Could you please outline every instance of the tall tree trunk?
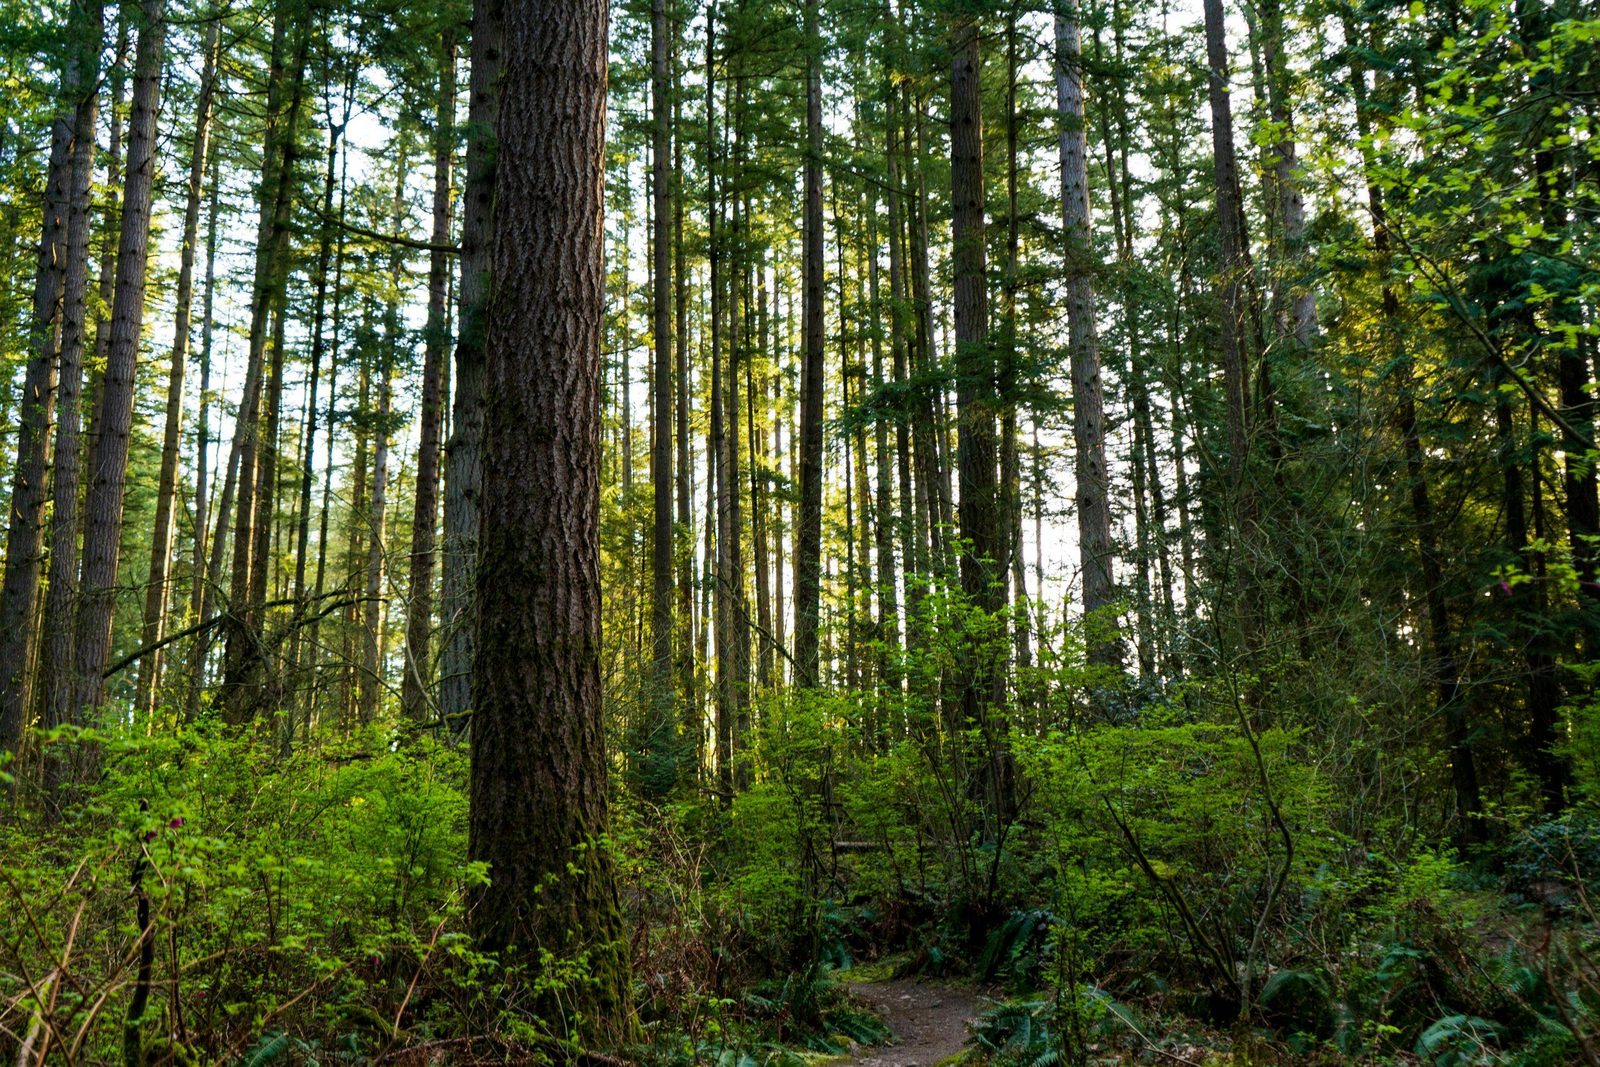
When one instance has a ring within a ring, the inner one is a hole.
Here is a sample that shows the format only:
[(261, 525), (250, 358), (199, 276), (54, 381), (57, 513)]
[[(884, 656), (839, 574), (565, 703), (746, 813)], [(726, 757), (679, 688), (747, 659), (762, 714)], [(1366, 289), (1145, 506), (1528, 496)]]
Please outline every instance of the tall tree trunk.
[[(337, 327), (344, 252), (344, 232), (334, 238), (336, 201), (341, 216), (344, 209), (345, 174), (341, 168), (343, 135), (351, 117), (354, 85), (353, 70), (345, 82), (343, 115), (336, 122), (326, 75), (323, 87), (328, 119), (328, 144), (324, 167), (322, 209), (324, 220), (318, 234), (311, 354), (297, 514), (294, 591), (296, 617), (291, 638), (290, 669), (298, 675), (307, 674), (306, 649), (311, 649), (311, 677), (293, 690), (293, 709), (284, 738), (286, 744), (297, 726), (310, 733), (319, 685), (315, 670), (319, 647), (320, 600), (327, 545), (326, 494), (320, 522), (315, 593), (308, 585), (311, 522), (321, 371), (328, 351), (328, 305), (331, 265), (335, 275), (331, 287), (335, 307), (334, 350), (338, 345)], [(326, 482), (332, 468), (333, 402), (337, 399), (337, 358), (330, 367), (328, 431), (329, 449), (324, 478)], [(310, 614), (309, 635), (301, 624), (305, 614)]]
[[(899, 529), (892, 487), (894, 468), (889, 445), (889, 421), (880, 414), (874, 421), (874, 467), (875, 489), (874, 541), (876, 555), (877, 587), (877, 615), (876, 626), (879, 648), (877, 671), (879, 688), (898, 691), (900, 683), (899, 666), (899, 606), (895, 544)], [(881, 242), (878, 224), (876, 187), (869, 184), (867, 219), (868, 227), (866, 256), (868, 276), (867, 294), (871, 336), (872, 380), (874, 391), (881, 397), (888, 389), (884, 357), (883, 305), (878, 254)], [(896, 333), (889, 342), (892, 351), (900, 342)], [(895, 418), (896, 431), (903, 430), (903, 419)], [(899, 311), (891, 304), (891, 321)]]
[[(954, 283), (955, 353), (958, 399), (959, 526), (963, 542), (960, 571), (962, 592), (970, 606), (994, 619), (1005, 607), (1004, 573), (994, 569), (1002, 554), (996, 444), (997, 390), (994, 359), (989, 339), (981, 101), (981, 49), (976, 21), (962, 18), (953, 26), (951, 71), (951, 143), (952, 249)], [(999, 720), (1005, 677), (981, 632), (968, 635), (965, 645), (960, 709), (964, 722), (948, 724), (953, 731), (976, 726), (984, 745), (979, 766), (985, 841), (995, 842), (1012, 809), (1009, 764)]]
[[(212, 441), (209, 421), (215, 292), (215, 272), (221, 189), (219, 157), (213, 153), (207, 221), (206, 263), (201, 328), (200, 373), (196, 438), (193, 552), (191, 566), (190, 616), (197, 623), (205, 620), (213, 594), (213, 580), (207, 571), (210, 521), (210, 446)], [(192, 721), (198, 714), (211, 635), (203, 631), (194, 636), (188, 652), (185, 718)]]
[(651, 85), (653, 116), (651, 163), (653, 202), (652, 262), (653, 396), (654, 412), (651, 447), (653, 519), (651, 553), (651, 623), (652, 675), (647, 699), (649, 712), (643, 744), (660, 768), (661, 784), (669, 786), (677, 779), (673, 712), (673, 662), (674, 600), (672, 441), (673, 413), (672, 251), (670, 238), (673, 194), (670, 172), (672, 102), (669, 54), (671, 33), (667, 12), (667, 0), (653, 0), (651, 16)]
[[(363, 725), (376, 722), (386, 685), (383, 673), (386, 618), (385, 578), (387, 573), (389, 460), (391, 445), (390, 425), (393, 402), (393, 378), (403, 335), (398, 305), (389, 302), (385, 311), (384, 336), (380, 344), (377, 379), (378, 403), (373, 451), (372, 478), (366, 518), (368, 543), (362, 611), (361, 644), (362, 651), (358, 690), (358, 719)], [(390, 224), (396, 233), (403, 228), (405, 217), (405, 179), (408, 169), (403, 145), (399, 154)], [(404, 255), (398, 246), (391, 251), (389, 269), (393, 291), (401, 291)]]
[(1305, 209), (1292, 106), (1292, 85), (1284, 50), (1283, 13), (1280, 0), (1257, 0), (1268, 113), (1274, 134), (1269, 150), (1271, 186), (1274, 195), (1271, 211), (1275, 217), (1276, 275), (1273, 302), (1277, 330), (1303, 352), (1316, 342), (1317, 324), (1315, 295), (1307, 276), (1313, 268), (1307, 248)]
[(683, 166), (685, 127), (682, 115), (684, 93), (677, 91), (677, 51), (682, 38), (682, 24), (674, 23), (672, 31), (672, 66), (673, 166), (671, 190), (673, 202), (673, 269), (676, 348), (675, 352), (676, 520), (675, 562), (677, 569), (677, 673), (686, 767), (680, 767), (680, 775), (692, 782), (698, 776), (701, 760), (698, 720), (698, 696), (695, 683), (694, 570), (694, 538), (691, 504), (693, 494), (692, 446), (690, 424), (690, 391), (687, 246), (684, 235), (685, 189)]
[(434, 131), (434, 170), (432, 244), (429, 274), (429, 302), (422, 386), (418, 456), (413, 516), (406, 640), (406, 666), (402, 687), (402, 709), (411, 721), (422, 721), (430, 711), (429, 691), (432, 687), (432, 644), (436, 531), (439, 517), (440, 438), (442, 429), (444, 363), (449, 345), (449, 297), (451, 262), (448, 251), (452, 222), (452, 164), (455, 141), (456, 75), (456, 45), (454, 27), (445, 29), (440, 49), (439, 90)]
[[(109, 660), (137, 359), (143, 318), (165, 25), (164, 0), (143, 0), (135, 61), (117, 273), (104, 380), (86, 502), (81, 592), (76, 634), (73, 712), (91, 716), (98, 712), (103, 697), (102, 674)], [(77, 775), (90, 774), (96, 760), (91, 749), (86, 751)]]
[(0, 753), (14, 749), (21, 737), (31, 693), (31, 671), (37, 633), (34, 625), (41, 572), (50, 434), (56, 400), (58, 347), (61, 341), (69, 220), (74, 192), (75, 150), (84, 141), (92, 156), (99, 56), (104, 25), (102, 0), (90, 0), (81, 6), (74, 5), (69, 26), (73, 39), (61, 72), (59, 109), (51, 124), (51, 145), (45, 178), (43, 210), (33, 300), (31, 356), (26, 368), (18, 414), (17, 455), (12, 477), (3, 578), (0, 582)]
[[(87, 340), (87, 291), (95, 142), (92, 135), (74, 139), (70, 196), (63, 263), (65, 267), (60, 354), (49, 545), (49, 577), (42, 620), (36, 720), (47, 730), (74, 721), (74, 647), (78, 585), (81, 470), (80, 466), (81, 400), (84, 356)], [(79, 102), (74, 128), (86, 131), (94, 129), (98, 94), (90, 93)]]
[[(140, 645), (151, 649), (161, 640), (166, 623), (170, 594), (169, 567), (171, 563), (185, 376), (189, 348), (194, 269), (203, 184), (206, 172), (220, 35), (220, 19), (214, 19), (207, 25), (186, 196), (172, 347), (150, 561)], [(163, 657), (160, 649), (153, 649), (139, 661), (134, 714), (153, 719), (159, 695)]]
[[(1028, 597), (1023, 563), (1021, 461), (1019, 434), (1020, 353), (1017, 302), (1020, 284), (1019, 123), (1017, 96), (1019, 65), (1019, 49), (1016, 14), (1013, 10), (1007, 17), (1005, 35), (1006, 57), (1006, 260), (1002, 288), (1003, 329), (1000, 347), (1001, 366), (999, 384), (1003, 409), (1000, 454), (1000, 485), (1004, 503), (1001, 560), (997, 561), (1003, 579), (1010, 572), (1012, 603), (1024, 603)], [(1026, 612), (1012, 613), (1014, 653), (1018, 666), (1031, 666), (1030, 640)]]
[(824, 388), (823, 222), (822, 199), (821, 40), (818, 19), (819, 0), (806, 0), (804, 15), (806, 58), (806, 146), (803, 173), (803, 259), (802, 364), (800, 410), (799, 504), (794, 565), (795, 685), (805, 688), (819, 684), (818, 634), (820, 621)]
[(1227, 452), (1227, 477), (1242, 524), (1246, 511), (1245, 472), (1248, 448), (1247, 389), (1244, 349), (1246, 312), (1244, 291), (1245, 255), (1242, 200), (1238, 178), (1229, 82), (1230, 71), (1222, 0), (1203, 0), (1208, 66), (1208, 89), (1212, 126), (1214, 182), (1218, 221), (1221, 317), (1219, 334), (1226, 396)]
[[(758, 384), (754, 369), (755, 360), (752, 354), (745, 362), (745, 391), (750, 489), (751, 538), (753, 548), (758, 623), (760, 630), (758, 642), (757, 682), (764, 690), (773, 686), (776, 648), (773, 636), (769, 573), (768, 533), (770, 494), (764, 491), (769, 476), (764, 457), (765, 439), (757, 424), (756, 415), (758, 398), (765, 402), (766, 389)], [(758, 340), (756, 350), (771, 359), (771, 346), (766, 263), (761, 261), (755, 268), (759, 279), (757, 300)]]
[(601, 705), (599, 539), (599, 381), (604, 293), (602, 228), (607, 16), (605, 0), (576, 0), (560, 6), (508, 6), (498, 138), (502, 158), (517, 163), (497, 169), (492, 267), (496, 287), (487, 325), (482, 546), (478, 580), (481, 626), (475, 669), (469, 856), (488, 865), (489, 881), (475, 889), (470, 915), (479, 946), (538, 971), (541, 954), (560, 961), (586, 955), (586, 980), (533, 999), (540, 1015), (556, 1027), (569, 1021), (580, 1045), (615, 1047), (632, 1037), (627, 951), (611, 856), (607, 844), (607, 769)]
[(1069, 320), (1069, 345), (1073, 394), (1073, 422), (1079, 551), (1083, 578), (1083, 604), (1089, 627), (1088, 647), (1090, 662), (1121, 671), (1124, 652), (1112, 612), (1116, 597), (1100, 361), (1095, 315), (1093, 236), (1088, 199), (1087, 146), (1079, 29), (1074, 0), (1058, 0), (1055, 19), (1057, 80), (1065, 240), (1065, 289)]
[(257, 521), (270, 522), (270, 513), (264, 514), (256, 497), (266, 356), (274, 316), (281, 306), (286, 280), (295, 139), (309, 29), (294, 24), (281, 9), (274, 21), (261, 180), (258, 189), (258, 221), (246, 370), (219, 507), (218, 529), (208, 570), (213, 582), (221, 579), (222, 524), (233, 509), (233, 560), (227, 605), (222, 703), (229, 720), (240, 723), (253, 714), (260, 694), (254, 692), (263, 663), (259, 613), (252, 602)]
[(503, 49), (504, 0), (474, 0), (468, 114), (469, 134), (463, 194), (458, 329), (454, 358), (454, 397), (451, 412), (452, 434), (446, 450), (441, 618), (445, 635), (441, 655), (439, 697), (441, 717), (459, 731), (466, 726), (466, 713), (473, 707), (472, 684), (476, 629), (475, 590), (482, 483), (482, 439), (484, 411), (484, 340), (488, 290), (489, 247), (496, 168), (495, 134), (498, 111), (498, 80)]
[[(133, 8), (130, 4), (128, 9), (118, 8), (114, 43), (109, 70), (105, 78), (109, 92), (105, 112), (108, 122), (108, 136), (104, 207), (100, 214), (98, 228), (97, 306), (93, 339), (93, 356), (85, 365), (85, 383), (82, 397), (84, 430), (80, 435), (79, 470), (87, 469), (94, 446), (94, 415), (98, 410), (110, 336), (110, 316), (113, 304), (117, 249), (120, 235), (120, 200), (123, 190), (124, 124), (130, 32), (128, 13)], [(79, 537), (83, 534), (81, 513)]]

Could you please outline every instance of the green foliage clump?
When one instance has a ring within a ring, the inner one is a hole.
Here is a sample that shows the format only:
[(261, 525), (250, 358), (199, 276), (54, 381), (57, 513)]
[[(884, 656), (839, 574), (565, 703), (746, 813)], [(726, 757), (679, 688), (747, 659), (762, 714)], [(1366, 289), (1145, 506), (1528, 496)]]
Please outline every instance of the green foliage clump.
[[(197, 726), (155, 738), (117, 729), (103, 736), (57, 736), (48, 745), (100, 744), (105, 774), (54, 824), (18, 812), (0, 826), (5, 906), (0, 909), (0, 998), (8, 1004), (0, 1023), (79, 1061), (106, 1062), (123, 1045), (122, 1018), (138, 986), (147, 986), (148, 1004), (138, 1025), (147, 1057), (172, 1062), (364, 1061), (385, 1050), (453, 1031), (491, 987), (489, 961), (474, 951), (464, 932), (465, 894), (484, 874), (465, 862), (465, 762), (461, 752), (417, 739), (399, 747), (380, 737), (324, 738), (284, 759), (262, 740)], [(134, 899), (148, 898), (151, 965), (146, 975), (135, 964), (140, 934)]]

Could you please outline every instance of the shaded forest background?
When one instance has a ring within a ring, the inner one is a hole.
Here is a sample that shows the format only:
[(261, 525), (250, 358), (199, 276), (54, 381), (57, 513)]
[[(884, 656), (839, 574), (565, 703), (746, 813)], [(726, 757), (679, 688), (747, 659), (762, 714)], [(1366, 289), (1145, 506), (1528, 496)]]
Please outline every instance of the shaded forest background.
[[(583, 161), (576, 142), (528, 152), (553, 104), (529, 94), (529, 5), (340, 0), (1, 4), (0, 499), (6, 519), (0, 631), (0, 1052), (19, 1063), (521, 1062), (780, 1063), (884, 1036), (837, 981), (850, 972), (977, 978), (996, 994), (970, 1053), (992, 1062), (1366, 1062), (1600, 1064), (1595, 870), (1600, 861), (1600, 525), (1594, 410), (1600, 363), (1600, 9), (1582, 0), (1160, 2), (618, 0), (546, 15), (609, 42), (605, 120), (602, 220), (563, 216), (540, 186), (506, 209), (527, 160)], [(600, 229), (600, 325), (595, 465), (598, 551), (597, 647), (549, 653), (600, 673), (593, 721), (550, 703), (549, 722), (594, 728), (593, 761), (539, 748), (575, 809), (602, 800), (577, 838), (521, 827), (543, 793), (484, 777), (528, 736), (479, 689), (524, 667), (495, 659), (505, 603), (529, 602), (560, 554), (506, 569), (500, 534), (523, 497), (498, 455), (546, 455), (565, 418), (510, 420), (520, 381), (562, 380), (587, 357), (516, 363), (503, 339), (584, 303), (543, 240)], [(563, 933), (533, 947), (497, 926), (509, 855), (535, 853), (528, 889), (572, 910)]]

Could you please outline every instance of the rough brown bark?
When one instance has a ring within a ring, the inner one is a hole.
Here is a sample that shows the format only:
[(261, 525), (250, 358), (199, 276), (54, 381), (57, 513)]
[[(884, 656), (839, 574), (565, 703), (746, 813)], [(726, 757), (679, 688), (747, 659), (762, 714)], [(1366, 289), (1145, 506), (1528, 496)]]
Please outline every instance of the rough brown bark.
[[(995, 364), (989, 338), (982, 133), (980, 38), (975, 21), (962, 19), (953, 28), (950, 76), (952, 235), (955, 334), (958, 405), (959, 524), (963, 545), (960, 557), (961, 589), (970, 606), (994, 619), (1005, 607), (1005, 574), (995, 569), (1003, 551), (996, 440), (997, 396)], [(963, 722), (950, 724), (954, 729), (977, 728), (984, 742), (972, 787), (982, 786), (986, 841), (994, 841), (1012, 809), (1009, 766), (998, 716), (1005, 681), (993, 643), (985, 640), (981, 628), (965, 640), (961, 708)]]
[(446, 448), (441, 615), (444, 634), (440, 665), (439, 698), (441, 716), (457, 730), (465, 728), (465, 713), (472, 707), (472, 676), (476, 627), (474, 587), (478, 552), (478, 529), (481, 500), (485, 306), (487, 294), (489, 241), (496, 167), (495, 132), (498, 108), (498, 79), (502, 60), (504, 0), (475, 0), (472, 30), (466, 175), (463, 191), (458, 329), (454, 358), (454, 396), (451, 411), (451, 436)]
[[(651, 13), (652, 179), (653, 208), (652, 261), (652, 325), (654, 349), (651, 465), (653, 514), (651, 552), (651, 626), (652, 674), (646, 700), (649, 711), (643, 745), (663, 769), (674, 759), (676, 727), (672, 713), (674, 692), (673, 509), (672, 460), (673, 398), (672, 265), (670, 230), (672, 219), (672, 187), (669, 180), (671, 109), (669, 57), (670, 33), (666, 0), (653, 0)], [(656, 778), (676, 777), (675, 767)]]
[(616, 1047), (632, 1035), (628, 960), (611, 856), (603, 839), (607, 829), (607, 766), (601, 708), (599, 542), (600, 378), (604, 291), (602, 226), (608, 7), (604, 0), (573, 0), (564, 5), (516, 5), (507, 8), (491, 265), (494, 288), (487, 330), (481, 554), (478, 577), (480, 628), (475, 668), (469, 855), (488, 866), (490, 882), (475, 889), (471, 918), (479, 945), (537, 973), (541, 952), (563, 961), (586, 955), (586, 980), (533, 999), (546, 1024), (591, 1046)]
[(102, 394), (95, 422), (96, 432), (86, 500), (80, 602), (77, 621), (73, 713), (93, 717), (103, 698), (102, 674), (109, 658), (137, 360), (143, 317), (165, 24), (164, 0), (143, 0), (136, 52), (116, 281)]
[[(95, 145), (92, 136), (74, 141), (72, 185), (64, 260), (66, 266), (58, 382), (58, 418), (55, 432), (51, 519), (49, 533), (49, 578), (42, 620), (36, 721), (47, 729), (74, 721), (72, 708), (75, 628), (78, 584), (81, 468), (80, 463), (81, 414), (80, 405), (87, 331), (86, 301)], [(97, 108), (94, 93), (81, 100), (75, 124), (78, 129), (93, 130)]]
[(12, 477), (3, 578), (0, 582), (0, 753), (17, 747), (30, 701), (30, 671), (37, 636), (34, 621), (41, 573), (49, 441), (56, 397), (58, 346), (61, 340), (69, 219), (74, 186), (75, 146), (83, 144), (93, 153), (93, 107), (103, 24), (103, 5), (97, 0), (73, 10), (74, 43), (61, 72), (59, 111), (52, 123), (33, 301), (32, 354), (25, 372), (18, 414), (17, 455)]
[(821, 43), (818, 21), (818, 0), (806, 0), (804, 29), (806, 45), (806, 146), (803, 170), (803, 262), (802, 363), (800, 403), (799, 497), (793, 588), (795, 684), (802, 688), (819, 684), (818, 634), (820, 617), (824, 383), (823, 226), (822, 196)]
[(1075, 4), (1070, 0), (1058, 0), (1055, 19), (1058, 111), (1065, 249), (1064, 287), (1069, 321), (1069, 346), (1073, 400), (1073, 425), (1078, 532), (1084, 611), (1090, 621), (1089, 656), (1091, 662), (1121, 670), (1123, 654), (1115, 619), (1108, 613), (1116, 598), (1102, 386), (1093, 279), (1096, 266), (1088, 194), (1088, 161), (1080, 37)]

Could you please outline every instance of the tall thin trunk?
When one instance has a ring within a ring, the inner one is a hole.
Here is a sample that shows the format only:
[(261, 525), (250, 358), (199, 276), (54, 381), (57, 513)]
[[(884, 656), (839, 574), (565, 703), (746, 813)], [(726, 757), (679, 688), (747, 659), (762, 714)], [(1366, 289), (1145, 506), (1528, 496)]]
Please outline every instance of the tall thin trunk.
[(465, 727), (465, 715), (472, 707), (472, 665), (475, 653), (475, 585), (479, 542), (478, 529), (482, 491), (482, 440), (484, 409), (484, 339), (488, 291), (489, 246), (496, 168), (495, 134), (498, 112), (498, 82), (504, 43), (505, 0), (475, 0), (473, 12), (465, 185), (463, 189), (458, 327), (454, 359), (454, 396), (451, 411), (451, 437), (446, 449), (442, 574), (441, 623), (445, 633), (441, 655), (439, 692), (440, 716), (458, 731)]
[(821, 41), (818, 20), (818, 0), (806, 0), (804, 15), (806, 58), (806, 147), (803, 171), (803, 342), (800, 411), (799, 503), (794, 566), (795, 586), (793, 598), (795, 622), (794, 655), (797, 687), (815, 687), (819, 680), (818, 634), (820, 621), (824, 386), (823, 223), (822, 198)]
[[(311, 613), (310, 633), (306, 635), (297, 618), (291, 638), (290, 669), (299, 674), (307, 672), (306, 649), (310, 649), (313, 668), (318, 654), (319, 604), (313, 601), (307, 575), (310, 550), (310, 531), (318, 424), (318, 402), (322, 369), (328, 350), (327, 328), (330, 267), (337, 256), (336, 275), (342, 276), (344, 233), (334, 236), (335, 193), (340, 214), (344, 206), (344, 175), (341, 169), (341, 143), (351, 115), (354, 84), (353, 71), (345, 82), (344, 107), (340, 120), (334, 121), (332, 100), (326, 78), (324, 84), (328, 122), (328, 146), (325, 160), (322, 205), (324, 221), (318, 233), (311, 355), (297, 515), (294, 590), (297, 616)], [(317, 680), (314, 675), (293, 690), (295, 707), (284, 738), (299, 725), (309, 734), (316, 700)], [(318, 549), (315, 597), (320, 598), (326, 552), (326, 500), (325, 496)], [(337, 396), (337, 358), (331, 363), (330, 402)], [(331, 285), (337, 323), (340, 286), (338, 277)], [(327, 456), (324, 479), (331, 475), (332, 455)], [(330, 409), (328, 421), (331, 451), (333, 415)], [(333, 347), (337, 351), (337, 329), (335, 325)]]
[[(770, 495), (763, 491), (768, 477), (764, 462), (765, 440), (757, 425), (756, 416), (758, 398), (765, 401), (765, 386), (758, 387), (754, 368), (755, 360), (752, 354), (745, 362), (745, 387), (750, 495), (751, 533), (759, 630), (756, 680), (764, 690), (774, 685), (775, 649), (772, 627), (769, 574), (768, 531)], [(758, 338), (755, 351), (771, 359), (767, 277), (765, 261), (756, 264)]]
[(1083, 582), (1083, 607), (1089, 622), (1089, 657), (1092, 662), (1120, 670), (1124, 659), (1115, 619), (1109, 616), (1116, 594), (1099, 348), (1095, 316), (1093, 275), (1096, 268), (1088, 193), (1087, 150), (1081, 52), (1076, 10), (1072, 0), (1058, 0), (1055, 19), (1057, 76), (1066, 272), (1064, 282), (1069, 320), (1069, 343), (1073, 397), (1073, 421), (1078, 539)]
[(1313, 267), (1307, 248), (1305, 208), (1292, 105), (1292, 85), (1284, 50), (1284, 30), (1281, 0), (1258, 0), (1259, 27), (1268, 113), (1274, 134), (1269, 150), (1271, 185), (1275, 197), (1271, 209), (1275, 217), (1274, 240), (1277, 257), (1274, 299), (1274, 316), (1279, 334), (1290, 338), (1298, 349), (1305, 350), (1314, 345), (1318, 326), (1314, 291), (1307, 278)]
[[(171, 562), (185, 375), (189, 346), (195, 258), (204, 178), (206, 173), (220, 36), (220, 20), (212, 19), (207, 28), (189, 171), (181, 247), (174, 327), (154, 525), (140, 645), (150, 649), (160, 641), (166, 626), (170, 591), (169, 567)], [(163, 659), (159, 648), (147, 653), (139, 664), (134, 712), (150, 720), (158, 702)]]
[(671, 229), (673, 196), (670, 168), (672, 106), (669, 63), (670, 34), (666, 0), (653, 0), (651, 18), (652, 167), (653, 219), (652, 250), (653, 406), (651, 454), (653, 511), (651, 557), (651, 625), (652, 671), (647, 735), (643, 742), (659, 758), (671, 748), (676, 725), (672, 722), (674, 602), (672, 440), (674, 387)]
[(1227, 471), (1230, 485), (1235, 495), (1242, 493), (1248, 445), (1243, 331), (1245, 322), (1243, 275), (1245, 269), (1242, 204), (1238, 175), (1229, 87), (1229, 65), (1222, 0), (1205, 0), (1204, 7), (1208, 65), (1208, 86), (1212, 123), (1214, 184), (1217, 207), (1221, 280), (1221, 325), (1220, 334), (1227, 407)]
[[(270, 514), (262, 515), (256, 498), (266, 357), (274, 315), (280, 307), (286, 279), (294, 147), (308, 30), (294, 25), (281, 9), (274, 21), (261, 180), (258, 189), (258, 221), (246, 370), (219, 507), (218, 529), (208, 570), (212, 585), (221, 578), (222, 524), (233, 509), (233, 562), (229, 586), (222, 702), (230, 719), (241, 722), (254, 712), (257, 694), (251, 691), (262, 663), (260, 620), (252, 602), (257, 520), (270, 521)], [(287, 50), (293, 68), (284, 63)]]
[(452, 163), (455, 139), (456, 75), (456, 46), (454, 28), (446, 28), (441, 43), (439, 85), (434, 134), (434, 175), (428, 309), (421, 399), (419, 441), (412, 530), (406, 640), (406, 665), (402, 688), (402, 709), (415, 722), (427, 717), (432, 679), (432, 644), (436, 531), (439, 517), (440, 436), (442, 431), (444, 362), (449, 344), (448, 304), (451, 264), (447, 250), (452, 226)]
[[(397, 305), (389, 303), (385, 311), (384, 336), (380, 342), (376, 386), (378, 393), (370, 494), (366, 514), (368, 550), (366, 560), (362, 614), (358, 717), (362, 725), (376, 722), (386, 684), (383, 675), (386, 609), (384, 588), (387, 566), (387, 507), (391, 435), (389, 427), (393, 401), (392, 379), (401, 341), (402, 326)], [(390, 224), (397, 233), (404, 226), (406, 157), (403, 146), (399, 155)], [(389, 268), (391, 286), (397, 291), (401, 290), (404, 253), (397, 247), (391, 252)]]
[[(76, 634), (73, 712), (91, 716), (98, 712), (103, 696), (102, 674), (109, 659), (137, 361), (143, 317), (165, 26), (164, 0), (143, 0), (135, 61), (116, 283), (104, 377), (86, 502), (81, 591)], [(77, 773), (89, 774), (96, 758), (88, 749)]]
[[(206, 620), (212, 594), (212, 581), (207, 572), (210, 512), (210, 446), (212, 442), (210, 424), (211, 367), (216, 279), (215, 273), (221, 190), (219, 156), (212, 154), (210, 193), (207, 215), (206, 263), (201, 325), (200, 373), (196, 438), (193, 553), (191, 563), (190, 615), (196, 623)], [(190, 721), (198, 714), (210, 634), (201, 631), (193, 639), (188, 653), (185, 715)]]
[[(879, 688), (899, 690), (899, 606), (895, 541), (899, 531), (892, 488), (893, 466), (890, 449), (888, 420), (881, 416), (874, 420), (874, 439), (875, 513), (873, 522), (877, 580), (877, 613), (876, 626), (879, 649), (877, 669)], [(866, 259), (868, 279), (867, 292), (870, 329), (873, 389), (881, 396), (888, 388), (884, 357), (883, 303), (878, 252), (881, 240), (878, 225), (876, 187), (869, 185), (867, 218), (868, 224)], [(891, 340), (891, 351), (900, 344), (897, 333)], [(896, 418), (896, 428), (903, 433), (903, 419)], [(891, 305), (891, 321), (899, 312)], [(897, 351), (890, 359), (900, 359)]]
[(682, 115), (684, 93), (677, 92), (677, 54), (682, 35), (681, 25), (672, 25), (672, 77), (673, 165), (671, 188), (674, 233), (672, 242), (675, 357), (675, 405), (676, 463), (675, 467), (676, 517), (675, 563), (677, 570), (677, 682), (681, 704), (688, 767), (680, 767), (680, 774), (692, 781), (698, 774), (701, 758), (697, 725), (698, 699), (695, 682), (694, 597), (694, 541), (692, 519), (692, 444), (690, 434), (690, 372), (689, 365), (687, 244), (684, 236), (685, 188), (683, 162), (685, 127)]

